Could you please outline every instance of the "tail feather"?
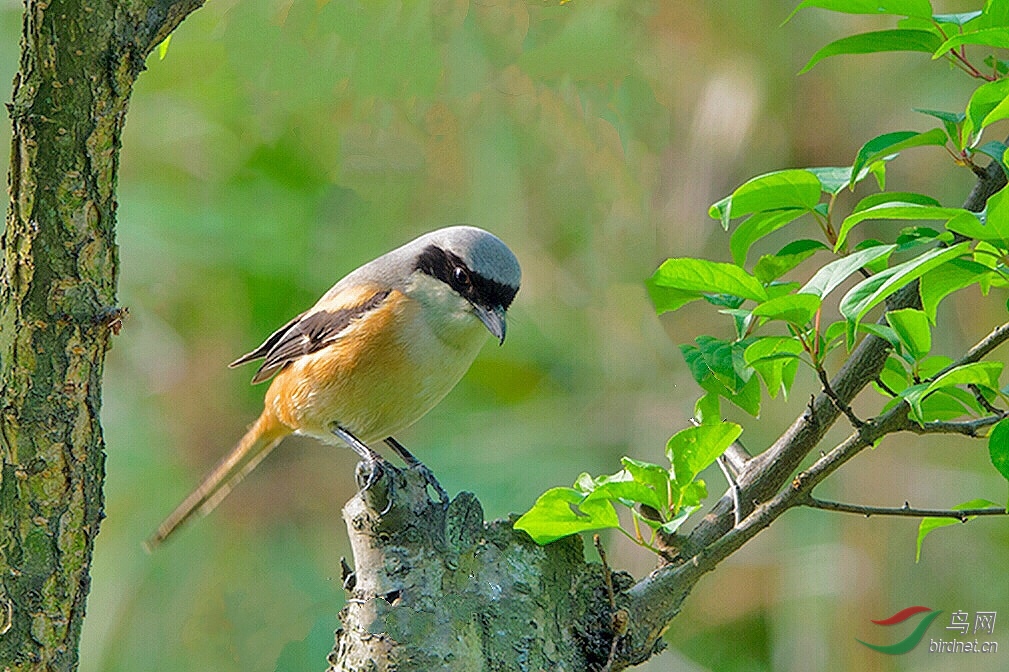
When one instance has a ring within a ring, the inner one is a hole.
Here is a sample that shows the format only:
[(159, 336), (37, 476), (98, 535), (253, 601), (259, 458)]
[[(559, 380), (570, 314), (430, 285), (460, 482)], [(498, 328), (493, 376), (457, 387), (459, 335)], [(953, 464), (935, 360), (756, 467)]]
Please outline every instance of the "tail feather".
[(200, 485), (181, 502), (144, 544), (146, 551), (151, 552), (159, 546), (177, 529), (195, 516), (203, 516), (211, 512), (245, 476), (253, 470), (291, 430), (264, 411), (239, 442), (204, 478)]

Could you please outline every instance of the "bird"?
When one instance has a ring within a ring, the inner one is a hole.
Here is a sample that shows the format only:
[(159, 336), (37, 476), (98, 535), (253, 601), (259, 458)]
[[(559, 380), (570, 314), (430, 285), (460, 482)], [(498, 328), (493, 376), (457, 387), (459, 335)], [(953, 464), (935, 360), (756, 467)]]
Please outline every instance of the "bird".
[(262, 412), (233, 449), (205, 476), (199, 486), (180, 503), (143, 545), (149, 552), (158, 547), (184, 523), (211, 510), (289, 434), (307, 435), (329, 444), (346, 444), (362, 458), (361, 473), (369, 473), (366, 490), (386, 461), (370, 446), (384, 441), (403, 458), (408, 467), (419, 468), (447, 503), (447, 497), (428, 469), (392, 437), (420, 419), (453, 389), (471, 365), (489, 335), (503, 345), (506, 333), (506, 313), (520, 288), (521, 270), (515, 255), (497, 236), (475, 226), (459, 225), (433, 230), (363, 265), (342, 278), (311, 307), (272, 333), (260, 346), (229, 364), (231, 368), (262, 359), (251, 384), (272, 380), (266, 392)]

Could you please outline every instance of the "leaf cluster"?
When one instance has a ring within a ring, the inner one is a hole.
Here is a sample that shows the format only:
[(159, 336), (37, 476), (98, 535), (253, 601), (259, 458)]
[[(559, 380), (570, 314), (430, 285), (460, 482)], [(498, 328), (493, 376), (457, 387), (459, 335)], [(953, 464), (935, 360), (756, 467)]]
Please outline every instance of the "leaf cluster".
[[(631, 509), (635, 540), (651, 549), (656, 533), (674, 533), (699, 506), (707, 490), (696, 474), (716, 460), (743, 430), (719, 421), (721, 401), (730, 402), (752, 416), (759, 415), (765, 391), (770, 398), (789, 394), (801, 369), (808, 370), (857, 430), (864, 425), (830, 388), (826, 357), (840, 347), (850, 352), (862, 338), (880, 338), (891, 350), (874, 390), (882, 397), (880, 416), (899, 405), (906, 405), (908, 418), (924, 431), (943, 422), (981, 420), (982, 433), (990, 427), (989, 450), (994, 467), (1009, 480), (1009, 397), (1001, 382), (1002, 363), (955, 360), (933, 351), (932, 330), (937, 327), (937, 308), (948, 297), (976, 285), (984, 296), (1004, 296), (1009, 284), (1009, 186), (991, 196), (982, 212), (944, 205), (928, 194), (886, 190), (887, 165), (912, 148), (943, 148), (955, 167), (981, 172), (975, 161), (979, 155), (990, 157), (1004, 169), (1005, 142), (981, 142), (986, 128), (1009, 117), (1009, 64), (999, 53), (1009, 47), (1009, 0), (988, 0), (981, 10), (958, 14), (934, 14), (929, 0), (805, 0), (795, 10), (813, 7), (848, 13), (896, 16), (896, 28), (848, 36), (827, 45), (812, 56), (803, 71), (834, 55), (916, 50), (945, 61), (980, 81), (961, 111), (918, 110), (939, 125), (923, 131), (891, 131), (864, 142), (849, 165), (778, 170), (751, 178), (709, 208), (709, 215), (728, 231), (731, 262), (684, 257), (667, 259), (645, 283), (658, 314), (678, 310), (695, 301), (705, 301), (730, 321), (725, 334), (700, 336), (679, 347), (690, 372), (703, 393), (696, 407), (705, 424), (674, 435), (667, 447), (670, 469), (625, 458), (623, 470), (609, 477), (580, 476), (573, 488), (550, 489), (516, 525), (542, 543), (583, 530), (620, 527), (615, 504)], [(917, 291), (921, 306), (887, 311), (887, 301), (900, 291)], [(759, 254), (754, 250), (772, 234), (791, 240), (773, 254)], [(951, 519), (925, 518), (919, 531), (918, 552), (925, 535)], [(849, 210), (840, 207), (838, 196), (847, 189), (865, 194)], [(889, 233), (881, 239), (859, 236), (866, 221)], [(641, 533), (642, 524), (653, 530), (651, 539)], [(976, 498), (959, 509), (976, 509)], [(981, 61), (967, 49), (983, 51)]]
[[(571, 488), (560, 487), (552, 488), (539, 497), (533, 507), (516, 521), (515, 528), (526, 531), (536, 542), (544, 544), (581, 531), (615, 528), (625, 533), (636, 543), (660, 553), (655, 544), (657, 534), (673, 534), (691, 514), (700, 508), (700, 503), (707, 495), (707, 486), (698, 475), (714, 462), (742, 432), (741, 426), (728, 422), (715, 422), (685, 429), (669, 439), (665, 451), (669, 467), (624, 457), (622, 461), (623, 468), (615, 474), (594, 478), (585, 472), (580, 475)], [(632, 517), (634, 534), (626, 532), (620, 525), (616, 506), (627, 507)]]

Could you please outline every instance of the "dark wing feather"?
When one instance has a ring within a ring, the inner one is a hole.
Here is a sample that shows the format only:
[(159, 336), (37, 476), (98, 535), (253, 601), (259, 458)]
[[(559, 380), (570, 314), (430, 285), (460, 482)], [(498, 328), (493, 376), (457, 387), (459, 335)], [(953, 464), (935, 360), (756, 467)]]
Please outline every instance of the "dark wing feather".
[(272, 334), (260, 347), (235, 361), (230, 366), (235, 366), (264, 357), (264, 361), (251, 382), (255, 384), (271, 377), (275, 373), (294, 360), (322, 349), (334, 342), (339, 336), (353, 321), (379, 305), (389, 294), (390, 290), (378, 291), (364, 302), (355, 306), (333, 310), (309, 311), (300, 315)]
[(268, 353), (283, 337), (287, 331), (309, 312), (307, 311), (300, 314), (274, 332), (258, 347), (252, 351), (240, 357), (229, 364), (229, 368), (234, 368), (251, 361), (265, 357)]

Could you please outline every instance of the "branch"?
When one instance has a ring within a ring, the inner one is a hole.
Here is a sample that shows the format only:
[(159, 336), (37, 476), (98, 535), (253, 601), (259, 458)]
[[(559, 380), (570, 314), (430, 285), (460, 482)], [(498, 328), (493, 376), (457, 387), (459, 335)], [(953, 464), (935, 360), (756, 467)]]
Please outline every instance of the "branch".
[(953, 369), (964, 364), (975, 363), (981, 360), (990, 353), (997, 347), (1009, 339), (1009, 323), (1005, 323), (997, 327), (984, 338), (967, 351), (965, 355), (955, 362), (948, 365), (933, 376), (933, 380)]
[(940, 518), (954, 518), (966, 523), (971, 517), (982, 516), (1000, 516), (1009, 515), (1005, 508), (996, 507), (957, 510), (949, 509), (925, 509), (913, 508), (907, 503), (902, 507), (882, 507), (844, 503), (818, 499), (810, 495), (802, 505), (812, 508), (838, 512), (862, 515), (868, 518), (875, 515), (923, 518), (927, 517)]
[[(851, 458), (889, 433), (903, 431), (975, 433), (995, 417), (964, 423), (928, 423), (922, 427), (908, 419), (908, 405), (902, 403), (860, 427), (843, 442), (817, 460), (812, 467), (792, 478), (793, 474), (807, 455), (817, 447), (842, 411), (866, 385), (877, 379), (892, 348), (884, 339), (869, 335), (861, 341), (826, 387), (834, 394), (821, 393), (814, 398), (805, 412), (765, 451), (749, 460), (739, 479), (743, 518), (737, 525), (731, 493), (726, 493), (705, 517), (681, 542), (679, 563), (662, 566), (628, 590), (633, 627), (628, 635), (634, 647), (643, 647), (658, 639), (698, 580), (786, 511), (808, 499), (813, 488)], [(993, 161), (982, 173), (964, 204), (965, 209), (977, 212), (983, 210), (988, 198), (1006, 185), (1006, 177), (998, 163)], [(1009, 337), (1009, 323), (998, 328), (971, 349), (953, 366), (980, 360)], [(887, 299), (887, 310), (922, 306), (916, 281)], [(791, 486), (783, 488), (790, 478)]]
[(837, 410), (844, 414), (855, 429), (862, 427), (865, 423), (855, 414), (850, 405), (841, 400), (833, 389), (826, 372), (821, 365), (817, 364), (815, 368), (824, 392), (834, 405)]
[(995, 424), (1006, 417), (1006, 413), (999, 413), (998, 415), (988, 416), (969, 421), (935, 421), (927, 422), (922, 425), (911, 423), (905, 430), (919, 435), (932, 434), (959, 434), (974, 438), (983, 438), (987, 436), (982, 430)]
[[(837, 404), (848, 405), (867, 384), (878, 378), (891, 348), (889, 342), (870, 334), (861, 341), (829, 384), (834, 400), (822, 393), (815, 398), (805, 413), (796, 420), (769, 449), (748, 461), (745, 473), (740, 474), (739, 485), (743, 493), (743, 503), (765, 501), (782, 487), (802, 461), (819, 443), (840, 414)], [(690, 555), (707, 546), (734, 526), (732, 498), (728, 492), (684, 541), (685, 554)], [(964, 203), (964, 208), (976, 212), (983, 211), (988, 198), (1006, 185), (1006, 175), (997, 161), (989, 164)], [(999, 327), (968, 351), (959, 362), (952, 364), (937, 375), (941, 374), (957, 365), (979, 361), (1009, 337), (1009, 323)], [(920, 306), (918, 283), (913, 283), (887, 299), (887, 310)]]

